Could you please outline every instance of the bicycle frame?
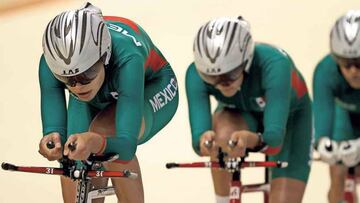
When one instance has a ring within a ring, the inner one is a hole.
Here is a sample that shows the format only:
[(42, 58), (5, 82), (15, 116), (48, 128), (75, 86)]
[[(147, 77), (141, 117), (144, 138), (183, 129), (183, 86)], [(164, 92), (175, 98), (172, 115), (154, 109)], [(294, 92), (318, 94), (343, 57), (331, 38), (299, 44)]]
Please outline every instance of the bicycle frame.
[(241, 199), (242, 193), (262, 192), (263, 192), (264, 198), (264, 203), (268, 203), (269, 201), (270, 184), (269, 184), (267, 176), (264, 183), (253, 184), (249, 184), (243, 185), (241, 181), (241, 172), (239, 171), (235, 171), (237, 172), (232, 173), (232, 179), (230, 187), (229, 198), (230, 196), (230, 203), (241, 203)]
[(264, 183), (256, 184), (242, 185), (241, 178), (241, 169), (249, 167), (264, 167), (268, 168), (271, 167), (275, 167), (282, 168), (287, 167), (287, 162), (283, 162), (277, 161), (278, 162), (270, 161), (252, 161), (250, 162), (246, 161), (242, 158), (231, 159), (227, 161), (224, 160), (225, 155), (220, 149), (218, 154), (219, 161), (217, 162), (209, 161), (211, 162), (204, 162), (182, 163), (167, 163), (166, 166), (168, 169), (175, 168), (213, 168), (226, 169), (231, 173), (232, 177), (229, 194), (229, 203), (241, 203), (241, 199), (242, 193), (259, 192), (264, 192), (264, 202), (268, 203), (269, 199), (270, 186), (268, 182), (268, 175), (266, 174)]
[(102, 198), (108, 196), (110, 196), (115, 194), (115, 190), (113, 187), (109, 187), (96, 189), (92, 189), (91, 180), (89, 179), (85, 180), (80, 180), (77, 186), (77, 191), (76, 202), (79, 203), (90, 203), (95, 199)]

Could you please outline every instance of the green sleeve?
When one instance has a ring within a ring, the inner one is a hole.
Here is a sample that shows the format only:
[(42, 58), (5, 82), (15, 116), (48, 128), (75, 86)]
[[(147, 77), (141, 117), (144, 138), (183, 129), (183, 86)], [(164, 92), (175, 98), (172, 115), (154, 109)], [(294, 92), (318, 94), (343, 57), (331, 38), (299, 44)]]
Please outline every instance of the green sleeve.
[(116, 135), (112, 137), (107, 138), (107, 146), (104, 152), (114, 152), (119, 154), (119, 159), (129, 161), (127, 160), (132, 160), (135, 154), (137, 146), (137, 140), (141, 125), (143, 113), (144, 97), (144, 60), (142, 56), (133, 54), (126, 59), (122, 60), (121, 64), (115, 64), (115, 67), (120, 67), (117, 75), (115, 79), (119, 94), (116, 106)]
[(68, 112), (68, 121), (67, 125), (68, 135), (71, 135), (76, 133), (80, 133), (87, 132), (89, 129), (90, 124), (92, 120), (96, 114), (97, 111), (95, 109), (85, 102), (76, 99), (71, 93), (69, 99)]
[(66, 127), (67, 117), (66, 102), (64, 90), (65, 86), (54, 77), (49, 68), (43, 56), (42, 56), (40, 60), (39, 69), (39, 79), (41, 94), (41, 115), (43, 131), (44, 136), (50, 133), (54, 132), (58, 132), (61, 136), (62, 143), (64, 144), (66, 140), (67, 131)]
[(200, 155), (200, 147), (199, 143), (200, 137), (205, 131), (212, 129), (211, 114), (210, 102), (208, 93), (205, 84), (200, 77), (197, 72), (194, 64), (191, 64), (188, 69), (186, 75), (186, 89), (190, 122), (191, 127), (192, 141), (192, 146), (195, 152)]
[(313, 79), (313, 107), (315, 131), (315, 143), (317, 143), (320, 137), (324, 136), (332, 138), (332, 132), (333, 128), (332, 127), (334, 123), (335, 103), (333, 92), (332, 84), (334, 84), (337, 78), (332, 78), (331, 74), (327, 74), (327, 70), (330, 70), (330, 66), (328, 69), (325, 68), (327, 65), (326, 61), (322, 61), (324, 62), (319, 63), (315, 71)]
[(349, 111), (336, 104), (335, 105), (334, 122), (332, 135), (332, 139), (336, 141), (348, 140), (352, 139), (356, 139), (357, 137), (356, 133), (354, 133), (354, 130), (352, 126), (350, 118)]
[(284, 139), (286, 128), (287, 121), (289, 113), (291, 98), (291, 74), (292, 64), (290, 60), (286, 59), (279, 59), (269, 63), (264, 67), (262, 75), (263, 87), (265, 91), (266, 104), (263, 123), (264, 123), (264, 131), (263, 135), (265, 143), (267, 143), (271, 147), (281, 147)]

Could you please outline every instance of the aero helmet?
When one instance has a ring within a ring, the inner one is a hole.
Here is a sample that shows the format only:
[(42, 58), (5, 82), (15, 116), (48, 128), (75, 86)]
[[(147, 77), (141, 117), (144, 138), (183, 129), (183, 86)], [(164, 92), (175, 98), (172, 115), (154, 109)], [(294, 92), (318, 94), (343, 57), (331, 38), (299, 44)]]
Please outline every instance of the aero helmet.
[(43, 51), (45, 59), (49, 67), (55, 76), (68, 77), (77, 75), (84, 72), (88, 69), (103, 57), (105, 66), (108, 64), (111, 54), (111, 37), (108, 29), (103, 20), (100, 9), (87, 2), (82, 8), (61, 13), (51, 20), (47, 26), (43, 36)]
[(348, 58), (360, 58), (360, 10), (350, 10), (344, 15), (340, 17), (332, 28), (330, 36), (330, 43), (331, 53), (337, 57)]
[(193, 44), (194, 60), (197, 69), (201, 76), (205, 81), (211, 77), (214, 79), (218, 76), (223, 76), (227, 74), (231, 74), (227, 78), (231, 78), (235, 70), (245, 71), (248, 72), (253, 58), (254, 48), (254, 43), (250, 31), (249, 23), (241, 17), (235, 18), (222, 17), (210, 21), (203, 25), (199, 30)]

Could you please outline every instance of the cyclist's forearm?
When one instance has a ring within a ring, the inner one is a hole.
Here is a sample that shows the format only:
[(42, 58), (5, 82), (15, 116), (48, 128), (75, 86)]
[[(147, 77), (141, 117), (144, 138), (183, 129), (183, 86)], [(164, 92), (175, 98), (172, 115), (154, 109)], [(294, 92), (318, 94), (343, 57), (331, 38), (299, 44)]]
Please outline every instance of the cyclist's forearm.
[(60, 128), (50, 128), (44, 129), (43, 133), (43, 137), (44, 137), (51, 134), (52, 133), (58, 133), (60, 134), (61, 144), (64, 145), (67, 139), (67, 133), (66, 128), (62, 128), (58, 127)]
[(265, 132), (263, 134), (263, 138), (264, 142), (267, 146), (264, 150), (263, 152), (266, 154), (270, 155), (274, 155), (280, 152), (281, 150), (283, 140), (285, 136), (285, 129), (268, 129), (270, 130), (265, 130)]
[(135, 136), (135, 138), (131, 138), (126, 136), (107, 136), (106, 141), (106, 147), (104, 151), (104, 153), (116, 153), (119, 155), (119, 159), (123, 161), (129, 161), (133, 159), (134, 158), (137, 147), (137, 140)]

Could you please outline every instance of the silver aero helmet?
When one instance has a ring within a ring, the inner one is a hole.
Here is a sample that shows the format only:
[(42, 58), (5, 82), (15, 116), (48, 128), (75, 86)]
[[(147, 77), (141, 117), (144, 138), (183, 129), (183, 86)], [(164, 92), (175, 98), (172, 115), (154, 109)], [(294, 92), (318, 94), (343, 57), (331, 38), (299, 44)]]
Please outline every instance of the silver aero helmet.
[(235, 18), (222, 17), (209, 21), (200, 28), (194, 41), (193, 47), (194, 59), (195, 65), (199, 74), (205, 82), (215, 85), (227, 81), (233, 81), (240, 77), (243, 71), (248, 72), (252, 62), (254, 50), (254, 43), (250, 31), (249, 23), (241, 17)]
[(360, 10), (350, 10), (344, 15), (340, 17), (332, 28), (330, 36), (330, 44), (331, 52), (334, 56), (348, 59), (355, 58), (360, 58)]
[[(101, 59), (103, 59), (104, 64), (107, 65), (111, 55), (111, 37), (109, 31), (104, 22), (100, 9), (87, 2), (82, 8), (64, 12), (58, 15), (49, 22), (43, 35), (42, 46), (43, 44), (43, 51), (46, 62), (56, 78), (63, 81), (67, 78), (73, 77), (85, 72)], [(91, 73), (83, 74), (81, 78), (89, 79), (89, 74), (94, 76), (94, 71)]]

